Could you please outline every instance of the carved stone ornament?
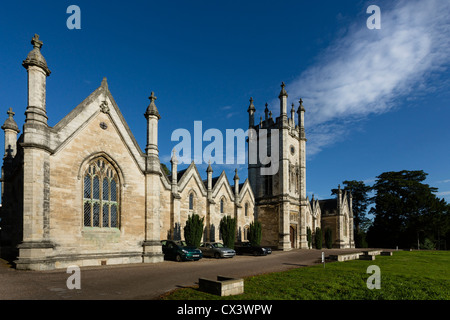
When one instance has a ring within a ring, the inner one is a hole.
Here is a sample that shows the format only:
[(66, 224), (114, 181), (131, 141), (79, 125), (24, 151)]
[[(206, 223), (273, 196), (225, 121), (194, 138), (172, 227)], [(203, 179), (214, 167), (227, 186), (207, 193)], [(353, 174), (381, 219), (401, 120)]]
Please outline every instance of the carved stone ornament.
[(105, 113), (109, 113), (110, 109), (107, 101), (105, 100), (106, 101), (102, 101), (101, 105), (100, 103), (100, 108), (101, 112)]

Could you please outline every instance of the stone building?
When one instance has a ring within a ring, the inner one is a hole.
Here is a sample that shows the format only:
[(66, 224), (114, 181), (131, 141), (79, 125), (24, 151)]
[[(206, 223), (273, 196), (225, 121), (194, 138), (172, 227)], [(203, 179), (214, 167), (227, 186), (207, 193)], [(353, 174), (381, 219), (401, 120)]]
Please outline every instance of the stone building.
[(163, 260), (160, 240), (170, 238), (179, 239), (183, 237), (183, 228), (189, 214), (196, 213), (205, 218), (205, 240), (220, 240), (219, 221), (225, 215), (230, 215), (238, 219), (238, 238), (245, 239), (246, 231), (253, 219), (254, 196), (248, 181), (241, 183), (236, 171), (233, 187), (229, 182), (224, 172), (218, 177), (213, 177), (213, 168), (208, 166), (207, 179), (203, 182), (195, 165), (191, 164), (186, 170), (177, 171), (177, 158), (172, 158), (172, 175), (167, 175), (161, 167), (158, 148), (158, 123), (161, 117), (155, 103), (156, 97), (152, 91), (145, 115), (147, 123), (147, 140), (145, 152), (141, 150), (109, 90), (105, 78), (97, 89), (53, 127), (48, 126), (46, 107), (46, 79), (51, 73), (41, 52), (42, 43), (36, 35), (32, 40), (33, 49), (22, 63), (28, 73), (28, 105), (25, 112), (26, 116), (22, 134), (17, 138), (20, 131), (13, 117), (13, 110), (9, 110), (7, 119), (2, 127), (5, 133), (5, 151), (2, 181), (2, 203), (1, 218), (3, 255), (8, 247), (17, 258), (15, 262), (18, 269), (29, 269), (40, 270), (66, 267), (75, 264), (80, 266), (145, 262), (158, 262)]
[[(246, 240), (249, 224), (257, 219), (263, 224), (263, 244), (284, 250), (307, 247), (306, 227), (319, 227), (325, 223), (333, 228), (344, 229), (343, 224), (351, 224), (351, 207), (343, 200), (336, 203), (348, 217), (332, 219), (333, 213), (323, 215), (318, 200), (310, 202), (306, 196), (304, 110), (301, 100), (297, 111), (299, 125), (295, 125), (293, 106), (288, 120), (286, 109), (287, 94), (283, 83), (280, 95), (280, 117), (273, 121), (266, 107), (266, 118), (256, 126), (254, 122), (255, 107), (252, 100), (249, 108), (250, 126), (258, 135), (266, 128), (280, 128), (279, 171), (270, 176), (260, 174), (262, 163), (250, 164), (248, 170), (248, 178), (242, 184), (236, 170), (232, 185), (224, 172), (213, 178), (213, 168), (209, 164), (206, 174), (207, 179), (203, 180), (194, 163), (184, 170), (179, 170), (176, 155), (172, 155), (170, 172), (166, 173), (160, 162), (158, 146), (158, 127), (161, 116), (156, 106), (156, 95), (152, 92), (149, 98), (150, 102), (144, 114), (147, 128), (146, 149), (141, 150), (110, 91), (105, 78), (100, 86), (53, 127), (48, 125), (46, 107), (46, 79), (51, 73), (41, 52), (42, 43), (36, 34), (31, 41), (33, 48), (22, 64), (28, 75), (28, 99), (22, 133), (15, 121), (12, 109), (7, 112), (8, 117), (2, 127), (5, 135), (5, 151), (2, 169), (2, 195), (0, 244), (3, 256), (9, 251), (15, 258), (17, 269), (47, 270), (76, 264), (80, 266), (92, 265), (161, 262), (163, 258), (160, 239), (183, 239), (183, 228), (189, 215), (195, 213), (204, 218), (205, 229), (203, 240), (220, 241), (219, 224), (223, 216), (229, 215), (237, 219), (237, 240)], [(340, 237), (351, 246), (351, 238)], [(347, 245), (339, 240), (339, 248)]]
[[(316, 228), (324, 229), (328, 227), (332, 229), (333, 246), (339, 248), (347, 248), (354, 247), (353, 236), (353, 219), (351, 203), (346, 201), (340, 193), (337, 203), (325, 202), (331, 206), (324, 212), (316, 199), (310, 202), (306, 194), (306, 139), (304, 123), (305, 110), (302, 99), (299, 100), (299, 105), (296, 111), (293, 103), (288, 117), (287, 94), (284, 83), (282, 83), (279, 95), (280, 105), (280, 117), (273, 118), (266, 102), (264, 113), (265, 117), (260, 119), (259, 123), (255, 124), (255, 114), (256, 110), (253, 99), (250, 99), (250, 104), (248, 108), (249, 118), (249, 160), (251, 152), (258, 152), (263, 146), (267, 151), (267, 155), (271, 154), (271, 163), (278, 163), (278, 170), (273, 174), (263, 174), (261, 170), (268, 166), (267, 159), (261, 162), (261, 154), (257, 159), (257, 161), (248, 165), (248, 175), (255, 197), (255, 218), (261, 222), (263, 232), (261, 244), (282, 250), (289, 250), (293, 248), (308, 248), (307, 233), (309, 227), (314, 235)], [(252, 151), (250, 145), (251, 140), (255, 146)]]

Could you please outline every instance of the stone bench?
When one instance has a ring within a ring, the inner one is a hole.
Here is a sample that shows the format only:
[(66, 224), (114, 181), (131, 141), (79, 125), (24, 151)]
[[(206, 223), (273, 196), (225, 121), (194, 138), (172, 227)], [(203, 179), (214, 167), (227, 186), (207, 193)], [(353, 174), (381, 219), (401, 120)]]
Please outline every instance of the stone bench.
[(331, 260), (341, 261), (354, 260), (358, 259), (362, 252), (358, 252), (354, 253), (348, 253), (344, 254), (332, 255), (329, 256)]
[(371, 251), (363, 251), (363, 254), (366, 255), (380, 255), (381, 251), (379, 250), (373, 250)]
[(359, 260), (375, 260), (375, 255), (368, 254), (364, 254), (359, 256)]
[(205, 292), (221, 296), (226, 296), (242, 294), (244, 293), (244, 283), (243, 279), (237, 278), (239, 279), (221, 276), (217, 276), (217, 280), (211, 280), (203, 278), (199, 278), (199, 290)]

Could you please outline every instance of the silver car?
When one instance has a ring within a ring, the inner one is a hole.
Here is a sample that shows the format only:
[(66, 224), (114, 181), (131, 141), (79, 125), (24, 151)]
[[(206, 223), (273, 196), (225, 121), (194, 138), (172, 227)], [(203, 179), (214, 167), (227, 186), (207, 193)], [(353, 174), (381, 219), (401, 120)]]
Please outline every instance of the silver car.
[(202, 245), (198, 248), (202, 251), (203, 255), (204, 256), (208, 256), (218, 258), (230, 258), (234, 257), (236, 253), (235, 250), (225, 247), (222, 243), (218, 242), (206, 242), (201, 244)]

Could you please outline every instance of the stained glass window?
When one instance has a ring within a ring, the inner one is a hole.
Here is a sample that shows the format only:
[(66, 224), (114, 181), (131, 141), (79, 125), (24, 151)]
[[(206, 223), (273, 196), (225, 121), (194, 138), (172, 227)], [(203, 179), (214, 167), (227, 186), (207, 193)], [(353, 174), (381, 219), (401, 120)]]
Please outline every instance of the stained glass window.
[(119, 183), (118, 176), (116, 171), (112, 165), (104, 158), (97, 158), (90, 162), (85, 172), (83, 182), (83, 225), (86, 227), (113, 228), (119, 228)]

